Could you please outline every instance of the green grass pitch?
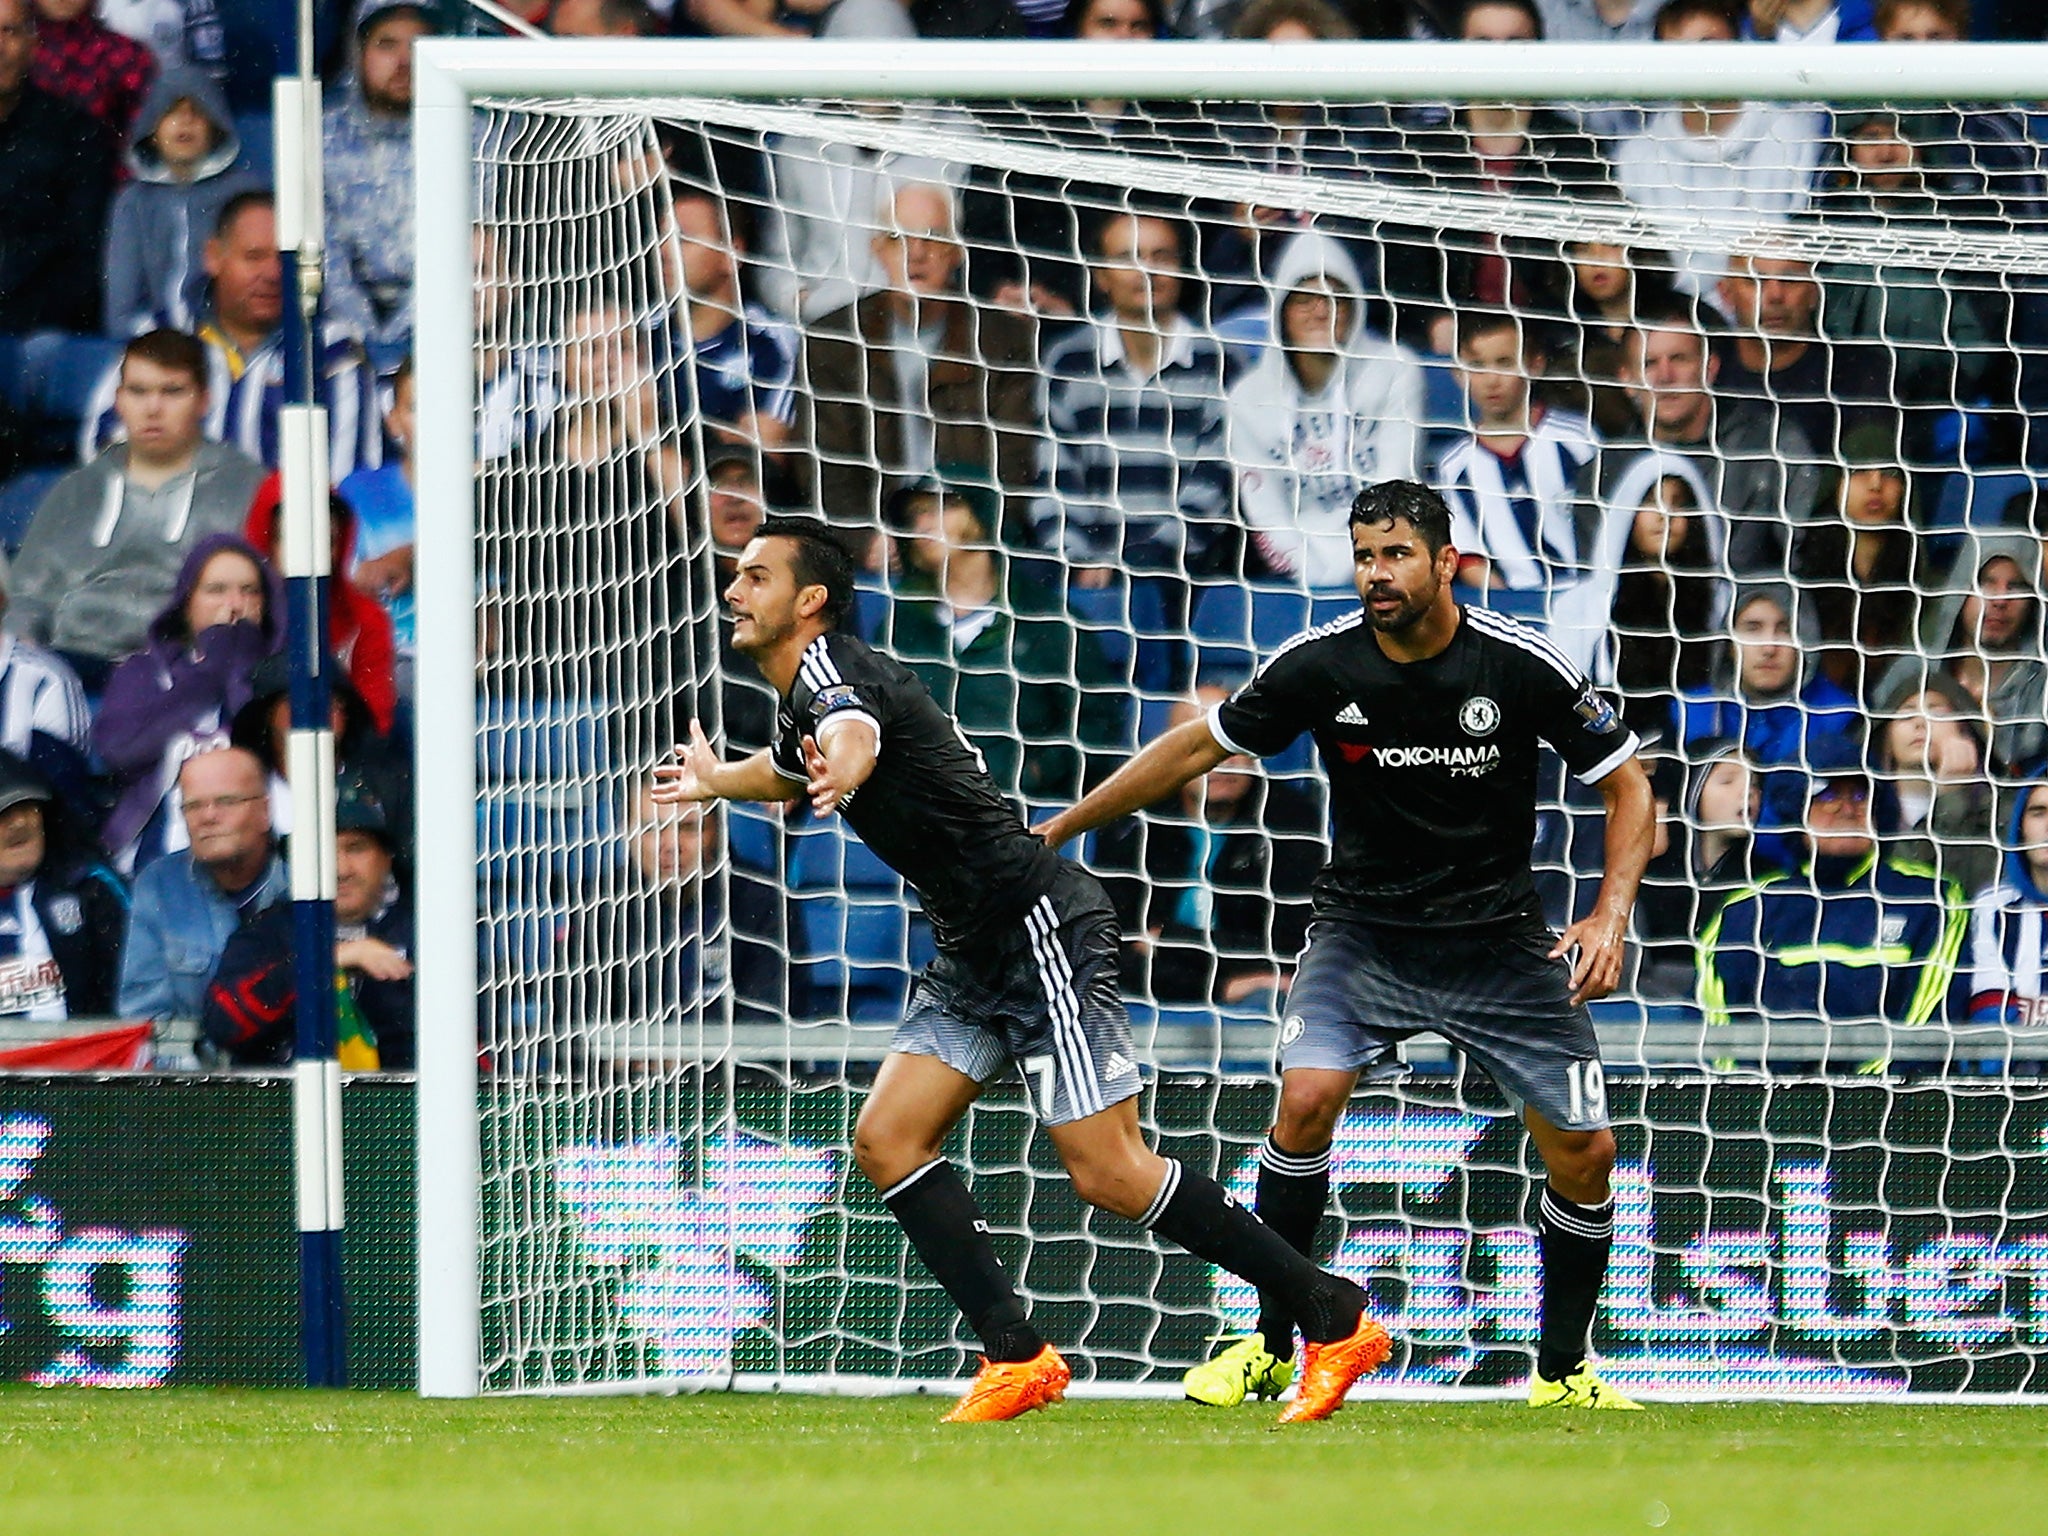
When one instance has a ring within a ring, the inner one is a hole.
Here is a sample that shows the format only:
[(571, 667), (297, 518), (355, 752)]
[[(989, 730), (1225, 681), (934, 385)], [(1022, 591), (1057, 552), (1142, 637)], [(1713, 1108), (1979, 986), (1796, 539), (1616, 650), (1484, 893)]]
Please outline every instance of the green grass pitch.
[(513, 1536), (694, 1532), (908, 1536), (956, 1532), (1269, 1533), (1427, 1533), (1433, 1535), (1638, 1532), (1875, 1536), (2048, 1531), (2048, 1411), (2033, 1408), (1721, 1405), (1665, 1406), (1640, 1415), (1540, 1415), (1511, 1404), (1354, 1403), (1329, 1423), (1272, 1432), (1270, 1405), (1220, 1413), (1172, 1402), (1077, 1401), (1005, 1426), (940, 1427), (941, 1399), (842, 1400), (721, 1394), (668, 1399), (530, 1399), (436, 1404), (401, 1395), (187, 1390), (132, 1394), (0, 1390), (0, 1528), (7, 1533), (206, 1533), (509, 1533)]

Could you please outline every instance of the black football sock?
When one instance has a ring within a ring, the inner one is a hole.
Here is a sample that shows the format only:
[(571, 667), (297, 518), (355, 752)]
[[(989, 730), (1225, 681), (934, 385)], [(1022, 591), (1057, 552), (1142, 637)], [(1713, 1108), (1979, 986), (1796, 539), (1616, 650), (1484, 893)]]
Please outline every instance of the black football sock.
[[(1261, 1220), (1300, 1253), (1313, 1257), (1315, 1233), (1327, 1204), (1330, 1184), (1330, 1152), (1327, 1147), (1317, 1153), (1298, 1155), (1286, 1153), (1269, 1136), (1260, 1148), (1255, 1211)], [(1292, 1354), (1294, 1315), (1279, 1293), (1262, 1289), (1258, 1327), (1268, 1351), (1283, 1358)]]
[(1588, 1352), (1590, 1331), (1609, 1260), (1613, 1227), (1613, 1199), (1595, 1207), (1581, 1206), (1563, 1197), (1546, 1184), (1540, 1199), (1538, 1227), (1542, 1270), (1538, 1374), (1551, 1381), (1561, 1380), (1579, 1368)]
[(950, 1164), (940, 1158), (924, 1166), (881, 1194), (882, 1198), (903, 1229), (923, 1263), (944, 1288), (980, 1339), (990, 1361), (1010, 1362), (1031, 1360), (1045, 1345), (1029, 1322), (1023, 1305), (999, 1263), (987, 1227), (966, 1185)]
[(1265, 1292), (1279, 1295), (1309, 1341), (1322, 1343), (1345, 1337), (1356, 1328), (1364, 1303), (1363, 1292), (1350, 1282), (1323, 1271), (1251, 1212), (1236, 1204), (1219, 1184), (1167, 1158), (1165, 1179), (1140, 1224), (1165, 1236), (1197, 1256), (1226, 1268)]

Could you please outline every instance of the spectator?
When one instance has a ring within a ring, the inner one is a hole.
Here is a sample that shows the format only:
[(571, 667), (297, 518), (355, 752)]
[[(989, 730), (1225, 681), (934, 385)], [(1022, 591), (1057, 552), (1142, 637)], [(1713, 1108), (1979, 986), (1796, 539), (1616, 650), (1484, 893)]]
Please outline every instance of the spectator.
[(0, 751), (0, 1016), (52, 1021), (112, 1014), (128, 913), (128, 893), (118, 877), (100, 861), (43, 777), (13, 753)]
[(221, 90), (202, 71), (181, 65), (158, 76), (137, 120), (137, 140), (126, 159), (133, 178), (114, 198), (105, 257), (104, 327), (108, 335), (129, 337), (159, 322), (183, 331), (192, 331), (205, 300), (204, 246), (227, 199), (252, 184), (240, 157), (240, 142)]
[[(1387, 120), (1384, 109), (1335, 102), (1274, 102), (1237, 104), (1220, 108), (1226, 138), (1248, 167), (1272, 174), (1299, 175), (1316, 168), (1339, 176), (1359, 170), (1375, 138), (1384, 138)], [(1250, 0), (1237, 14), (1229, 29), (1234, 38), (1279, 43), (1308, 43), (1356, 39), (1358, 34), (1345, 14), (1326, 0)], [(1240, 219), (1261, 221), (1294, 214), (1280, 210), (1240, 208)]]
[[(724, 859), (724, 807), (702, 805), (662, 806), (653, 802), (651, 781), (631, 785), (622, 827), (623, 869), (594, 906), (571, 921), (567, 945), (564, 1009), (590, 1028), (596, 1054), (617, 1066), (658, 1070), (680, 1064), (695, 1044), (681, 1033), (695, 1010), (731, 997), (736, 1020), (782, 1024), (788, 1018), (786, 946), (774, 942), (785, 930), (782, 895), (772, 882), (729, 864), (722, 882), (714, 877)], [(719, 937), (730, 937), (730, 959)]]
[(873, 243), (888, 286), (820, 320), (807, 338), (807, 385), (814, 404), (819, 501), (829, 520), (868, 530), (880, 527), (882, 477), (918, 478), (941, 463), (967, 470), (1004, 492), (1001, 537), (1014, 543), (1025, 529), (1028, 495), (1035, 482), (1038, 381), (1034, 324), (1020, 312), (976, 308), (959, 289), (965, 254), (958, 232), (954, 195), (945, 185), (916, 184), (899, 187), (878, 212), (885, 226)]
[(0, 335), (55, 329), (85, 332), (95, 329), (100, 315), (98, 284), (104, 219), (113, 176), (113, 153), (91, 119), (70, 103), (31, 82), (39, 47), (38, 21), (30, 0), (0, 0), (0, 208), (7, 212), (0, 236)]
[[(1684, 757), (1665, 760), (1677, 770), (1677, 796), (1660, 783), (1658, 829), (1635, 913), (1635, 931), (1643, 949), (1637, 985), (1648, 995), (1663, 997), (1691, 996), (1696, 985), (1696, 946), (1701, 933), (1731, 893), (1749, 887), (1759, 875), (1752, 849), (1758, 817), (1760, 777), (1736, 741), (1711, 737), (1693, 744)], [(1659, 780), (1668, 783), (1672, 775), (1660, 772)]]
[(150, 625), (147, 645), (113, 669), (94, 727), (94, 745), (114, 779), (116, 801), (104, 828), (105, 841), (122, 873), (134, 873), (159, 857), (186, 847), (176, 794), (180, 768), (191, 757), (226, 745), (236, 712), (250, 700), (257, 664), (283, 644), (282, 590), (256, 550), (236, 534), (213, 534), (193, 545), (180, 569), (171, 599)]
[(674, 227), (662, 246), (667, 290), (675, 302), (664, 333), (669, 355), (690, 362), (696, 411), (706, 433), (720, 441), (753, 444), (770, 453), (786, 446), (798, 415), (795, 384), (797, 343), (795, 332), (742, 295), (740, 265), (751, 246), (751, 215), (745, 206), (684, 185), (673, 196)]
[(556, 37), (635, 38), (650, 35), (654, 30), (652, 14), (646, 0), (555, 0), (546, 9), (546, 30)]
[[(373, 469), (359, 470), (337, 487), (338, 497), (352, 515), (356, 530), (352, 564), (335, 571), (379, 604), (391, 629), (396, 697), (411, 700), (416, 639), (413, 586), (415, 505), (414, 494), (415, 384), (411, 358), (401, 363), (391, 383), (392, 402), (385, 416), (386, 437), (399, 453)], [(331, 616), (330, 641), (354, 673), (354, 663), (336, 630), (339, 612)], [(366, 614), (356, 624), (357, 633), (366, 633)]]
[(984, 758), (991, 777), (1003, 793), (1040, 803), (1067, 803), (1098, 776), (1088, 770), (1117, 750), (1122, 735), (1123, 701), (1093, 635), (1072, 624), (1059, 594), (1017, 568), (996, 545), (994, 496), (931, 480), (916, 482), (892, 500), (891, 515), (900, 536), (902, 575), (887, 621), (883, 646), (912, 669)]
[(1609, 625), (1606, 611), (1575, 625), (1560, 598), (1594, 574), (1602, 539), (1596, 508), (1574, 496), (1581, 469), (1594, 457), (1596, 441), (1584, 417), (1532, 398), (1532, 380), (1542, 374), (1545, 364), (1532, 332), (1511, 313), (1474, 309), (1459, 316), (1456, 351), (1473, 429), (1446, 449), (1436, 479), (1452, 514), (1452, 541), (1460, 555), (1460, 579), (1469, 585), (1526, 594), (1573, 663), (1585, 670)]
[(1544, 39), (1562, 42), (1615, 41), (1647, 42), (1653, 40), (1657, 14), (1664, 0), (1535, 0), (1543, 23)]
[(1970, 38), (1971, 0), (1878, 0), (1875, 10), (1876, 33), (1881, 41), (1926, 43), (1957, 42)]
[(1822, 664), (1836, 683), (1863, 699), (1904, 655), (1916, 651), (1915, 632), (1922, 592), (1935, 588), (1939, 571), (1928, 544), (1914, 527), (1911, 476), (1900, 462), (1896, 438), (1889, 428), (1872, 421), (1851, 431), (1845, 444), (1846, 472), (1839, 476), (1832, 515), (1801, 530), (1793, 546), (1792, 567), (1796, 580), (1813, 595), (1821, 641), (1830, 648)]
[[(11, 632), (0, 631), (0, 749), (21, 758), (54, 780), (70, 800), (69, 788), (82, 782), (90, 746), (91, 717), (85, 692), (74, 670), (60, 656)], [(0, 620), (9, 611), (12, 580), (9, 565), (0, 557)]]
[[(356, 559), (357, 527), (352, 505), (337, 493), (329, 492), (330, 570), (334, 573), (328, 591), (328, 648), (369, 714), (379, 735), (390, 732), (396, 711), (395, 644), (392, 622), (376, 599), (347, 576)], [(282, 571), (282, 476), (274, 472), (257, 489), (242, 534), (273, 570)]]
[(1804, 439), (1826, 457), (1838, 453), (1845, 433), (1864, 423), (1893, 427), (1897, 414), (1890, 369), (1882, 352), (1866, 346), (1823, 338), (1817, 324), (1822, 295), (1811, 262), (1774, 258), (1740, 250), (1732, 255), (1715, 291), (1734, 328), (1713, 348), (1718, 364), (1714, 387), (1720, 398), (1754, 403), (1770, 417), (1795, 421)]
[(1644, 312), (1630, 336), (1623, 377), (1635, 392), (1646, 433), (1653, 446), (1683, 453), (1694, 461), (1711, 493), (1710, 501), (1729, 519), (1727, 554), (1730, 570), (1739, 577), (1782, 574), (1791, 530), (1812, 521), (1819, 509), (1825, 485), (1813, 448), (1794, 422), (1767, 414), (1752, 402), (1718, 400), (1712, 389), (1719, 372), (1694, 315), (1682, 305)]
[(1878, 39), (1873, 0), (1747, 0), (1747, 34), (1758, 40), (1790, 44), (1817, 45), (1840, 42), (1870, 42)]
[[(531, 446), (550, 423), (557, 403), (553, 359), (542, 346), (514, 346), (515, 276), (498, 230), (480, 223), (472, 231), (475, 291), (475, 375), (478, 404), (476, 455), (479, 462), (502, 458), (518, 449)], [(394, 401), (403, 378), (409, 391), (410, 359), (393, 376)], [(409, 459), (412, 447), (409, 424), (400, 446)], [(398, 430), (387, 415), (386, 435)]]
[[(271, 193), (246, 189), (227, 200), (201, 258), (210, 281), (210, 301), (196, 331), (207, 350), (209, 402), (204, 434), (274, 469), (279, 464), (279, 413), (287, 399), (282, 322), (284, 290)], [(324, 329), (315, 382), (317, 400), (329, 412), (329, 471), (337, 482), (359, 468), (380, 463), (382, 442), (374, 379), (355, 336), (329, 323)], [(109, 370), (86, 408), (80, 459), (88, 459), (119, 440), (121, 424), (114, 408), (119, 371)]]
[(719, 613), (716, 630), (720, 661), (721, 719), (727, 751), (745, 755), (772, 746), (776, 738), (777, 693), (733, 646), (733, 626), (723, 619), (723, 604), (710, 595), (724, 593), (736, 574), (738, 556), (769, 510), (758, 455), (747, 448), (729, 445), (712, 452), (705, 476), (709, 534), (713, 549), (713, 585), (704, 602), (693, 605), (693, 611)]
[(326, 234), (324, 307), (330, 323), (362, 340), (378, 373), (388, 373), (411, 351), (413, 330), (413, 253), (412, 48), (416, 41), (439, 30), (431, 7), (408, 0), (360, 0), (353, 31), (354, 68), (336, 101), (324, 114), (323, 137)]
[(263, 766), (248, 752), (227, 747), (193, 756), (181, 767), (178, 784), (190, 847), (152, 863), (136, 880), (116, 1008), (127, 1019), (200, 1019), (207, 989), (228, 940), (241, 923), (287, 893), (286, 871), (273, 843)]
[(1682, 455), (1650, 450), (1631, 461), (1611, 488), (1601, 516), (1607, 550), (1621, 537), (1619, 557), (1599, 556), (1595, 582), (1612, 569), (1612, 601), (1606, 605), (1612, 633), (1610, 663), (1623, 714), (1646, 742), (1667, 734), (1678, 697), (1709, 687), (1726, 626), (1730, 589), (1725, 560), (1726, 527), (1695, 464)]
[[(330, 727), (334, 736), (337, 783), (356, 785), (382, 807), (402, 880), (411, 878), (414, 822), (411, 754), (377, 733), (371, 715), (331, 653), (322, 660), (330, 687)], [(257, 665), (250, 677), (247, 702), (234, 714), (230, 734), (232, 744), (253, 754), (270, 769), (271, 828), (280, 837), (289, 835), (295, 822), (292, 790), (286, 774), (290, 729), (290, 661), (283, 652), (273, 652)]]
[(1934, 867), (1958, 884), (1965, 896), (1974, 898), (1996, 879), (1998, 870), (1996, 801), (1986, 767), (1986, 728), (1973, 700), (1949, 680), (1936, 677), (1927, 689), (1896, 701), (1878, 734), (1877, 767), (1885, 779), (1880, 787), (1880, 805), (1894, 814), (1880, 817), (1878, 825), (1895, 822), (1889, 833), (1898, 857)]
[(37, 87), (81, 109), (98, 124), (108, 155), (118, 157), (127, 146), (139, 108), (157, 71), (156, 60), (146, 47), (104, 25), (95, 14), (95, 0), (33, 0), (38, 16), (38, 35), (31, 78)]
[[(2039, 219), (2045, 215), (2042, 149), (2030, 131), (2025, 111), (2008, 105), (1945, 105), (1916, 107), (1911, 114), (1914, 135), (1927, 143), (1948, 146), (1958, 167), (1967, 171), (1995, 209), (2014, 220)], [(1971, 0), (1880, 0), (1875, 10), (1879, 40), (1902, 44), (1954, 43), (1971, 37)], [(2042, 36), (2038, 24), (2033, 36)]]
[(1247, 567), (1316, 589), (1351, 585), (1352, 560), (1348, 510), (1360, 484), (1416, 477), (1424, 378), (1419, 362), (1406, 347), (1366, 330), (1363, 283), (1356, 265), (1337, 240), (1309, 230), (1289, 240), (1272, 275), (1269, 293), (1272, 345), (1265, 349), (1256, 367), (1231, 388), (1226, 403), (1226, 436), (1242, 516), (1251, 536)]
[(2048, 784), (2034, 783), (2023, 786), (2013, 808), (2003, 865), (2003, 879), (1976, 900), (1972, 917), (1968, 1022), (2034, 1029), (2048, 1027), (2048, 988), (2042, 984), (2048, 967), (2048, 927), (2042, 916), (2048, 909)]
[(679, 497), (685, 482), (673, 392), (665, 388), (653, 358), (651, 339), (617, 293), (598, 290), (570, 312), (560, 356), (556, 412), (548, 430), (550, 455), (580, 471), (595, 472), (615, 463), (631, 464), (647, 491), (666, 502)]
[(1156, 590), (1165, 628), (1178, 631), (1188, 618), (1188, 576), (1207, 572), (1229, 548), (1231, 482), (1223, 441), (1224, 358), (1219, 342), (1195, 326), (1180, 309), (1187, 254), (1183, 226), (1164, 216), (1119, 213), (1102, 221), (1095, 233), (1093, 279), (1107, 309), (1052, 348), (1046, 360), (1048, 431), (1045, 475), (1052, 493), (1038, 504), (1037, 543), (1058, 551), (1072, 567), (1072, 582), (1087, 589), (1109, 586), (1124, 573)]
[(1900, 656), (1880, 685), (1880, 694), (1893, 698), (1926, 687), (1938, 672), (1953, 678), (1991, 721), (1990, 757), (1994, 771), (2002, 775), (2032, 774), (2048, 752), (2048, 662), (2043, 655), (2040, 542), (2031, 536), (2015, 535), (1968, 535), (1942, 588), (1923, 593), (1919, 654)]
[(145, 46), (162, 72), (187, 67), (196, 68), (217, 86), (225, 86), (228, 74), (226, 29), (216, 0), (100, 0), (98, 15), (109, 28)]
[(14, 564), (12, 622), (17, 634), (63, 653), (92, 692), (102, 684), (114, 663), (147, 643), (149, 623), (175, 594), (181, 565), (194, 547), (210, 535), (239, 530), (262, 470), (236, 449), (201, 436), (210, 405), (205, 350), (192, 336), (160, 329), (129, 341), (115, 370), (120, 384), (113, 400), (125, 440), (55, 484), (37, 511)]
[[(1647, 209), (1725, 221), (1778, 219), (1799, 212), (1807, 205), (1823, 132), (1820, 116), (1812, 110), (1755, 102), (1689, 102), (1650, 113), (1641, 131), (1620, 140), (1613, 151), (1617, 181), (1627, 200)], [(1736, 28), (1719, 0), (1668, 0), (1657, 15), (1656, 34), (1661, 42), (1735, 42)], [(1706, 292), (1723, 271), (1723, 252), (1686, 252), (1676, 285), (1692, 293)]]
[(1701, 935), (1699, 999), (1710, 1026), (1733, 1021), (1881, 1023), (1914, 1026), (1945, 1021), (1968, 914), (1959, 890), (1933, 870), (1881, 849), (1872, 825), (1873, 788), (1867, 772), (1853, 752), (1816, 761), (1805, 813), (1811, 851), (1800, 868), (1764, 879), (1730, 898)]
[[(1323, 820), (1313, 799), (1299, 788), (1267, 779), (1254, 759), (1235, 755), (1183, 787), (1174, 797), (1102, 831), (1092, 864), (1104, 877), (1126, 934), (1121, 967), (1125, 993), (1165, 1004), (1276, 1005), (1291, 980), (1290, 962), (1303, 946), (1310, 914), (1310, 888), (1321, 865)], [(1169, 722), (1177, 727), (1222, 702), (1229, 690), (1206, 685), (1173, 706)]]
[(1785, 835), (1799, 826), (1805, 767), (1827, 753), (1842, 754), (1859, 744), (1862, 721), (1852, 697), (1817, 671), (1810, 675), (1798, 622), (1800, 607), (1792, 587), (1768, 582), (1739, 590), (1730, 619), (1733, 658), (1707, 688), (1682, 693), (1674, 718), (1680, 748), (1714, 737), (1739, 741), (1752, 762), (1763, 772), (1759, 853), (1775, 857), (1783, 851)]
[(1618, 245), (1587, 241), (1567, 245), (1568, 277), (1567, 310), (1571, 318), (1571, 342), (1565, 350), (1563, 368), (1551, 367), (1586, 387), (1585, 413), (1603, 438), (1635, 439), (1642, 431), (1641, 417), (1624, 381), (1627, 354), (1638, 313), (1670, 308), (1675, 301), (1662, 267), (1662, 253), (1635, 252)]
[[(334, 900), (337, 1058), (346, 1071), (409, 1070), (415, 1065), (416, 1017), (413, 957), (417, 949), (413, 909), (393, 873), (394, 843), (384, 808), (362, 785), (345, 782), (337, 796)], [(296, 1044), (296, 986), (293, 901), (281, 894), (226, 939), (199, 1020), (204, 1038), (235, 1067), (278, 1065), (292, 1061)]]

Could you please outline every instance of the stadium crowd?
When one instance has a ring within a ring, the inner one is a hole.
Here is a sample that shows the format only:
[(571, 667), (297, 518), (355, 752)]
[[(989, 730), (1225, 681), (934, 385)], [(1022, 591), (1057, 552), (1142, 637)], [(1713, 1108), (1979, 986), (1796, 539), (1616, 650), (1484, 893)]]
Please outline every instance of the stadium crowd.
[[(1465, 599), (1520, 615), (1618, 696), (1654, 759), (1663, 823), (1639, 919), (1639, 998), (1696, 1002), (1706, 1016), (2043, 1023), (2048, 900), (2048, 509), (2029, 471), (2048, 467), (2048, 286), (2038, 279), (1789, 256), (1767, 233), (1820, 217), (2038, 232), (2048, 209), (2042, 122), (1993, 103), (1905, 109), (1712, 102), (1662, 108), (1193, 106), (1103, 100), (906, 109), (944, 132), (1471, 194), (1726, 215), (1759, 231), (1719, 250), (1655, 251), (1162, 196), (780, 135), (660, 125), (658, 163), (630, 153), (608, 167), (620, 204), (652, 218), (651, 257), (568, 295), (510, 210), (475, 230), (479, 484), (510, 538), (486, 562), (480, 629), (486, 693), (566, 732), (628, 696), (655, 700), (668, 734), (699, 708), (705, 625), (733, 556), (768, 509), (816, 509), (858, 545), (868, 577), (853, 623), (915, 669), (1024, 807), (1066, 804), (1137, 740), (1218, 699), (1288, 634), (1346, 608), (1349, 504), (1360, 482), (1423, 478), (1452, 504)], [(289, 1058), (291, 982), (277, 471), (287, 321), (263, 121), (236, 69), (238, 12), (167, 0), (0, 0), (0, 654), (0, 1017), (196, 1020), (209, 1059), (257, 1065)], [(410, 1065), (413, 480), (411, 47), (422, 36), (495, 24), (408, 0), (322, 8), (328, 48), (325, 293), (314, 370), (331, 429), (341, 990), (347, 1065)], [(730, 986), (744, 1016), (886, 1015), (924, 939), (900, 892), (801, 813), (661, 818), (637, 783), (589, 808), (580, 834), (613, 850), (548, 878), (602, 889), (603, 912), (526, 892), (533, 936), (498, 939), (564, 976), (563, 1008), (638, 1019)], [(1363, 36), (1906, 45), (2045, 33), (2037, 7), (1953, 0), (835, 0), (558, 0), (520, 13), (557, 36), (1252, 38), (1300, 44)], [(1118, 897), (1132, 994), (1162, 1008), (1277, 1008), (1305, 924), (1323, 817), (1304, 748), (1260, 768), (1238, 760), (1086, 850)], [(1588, 893), (1589, 810), (1559, 781), (1543, 838), (1554, 918)], [(766, 744), (774, 702), (730, 650), (718, 713), (732, 749)], [(588, 629), (557, 600), (581, 571), (650, 574)], [(701, 934), (730, 918), (731, 955)]]

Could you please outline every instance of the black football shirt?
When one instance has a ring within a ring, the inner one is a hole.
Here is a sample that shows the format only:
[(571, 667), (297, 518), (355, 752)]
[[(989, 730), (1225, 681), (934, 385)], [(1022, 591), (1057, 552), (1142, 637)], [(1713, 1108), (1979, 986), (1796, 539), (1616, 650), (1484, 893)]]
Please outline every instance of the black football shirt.
[(1016, 919), (1052, 888), (1061, 867), (1060, 857), (1029, 831), (989, 776), (978, 753), (908, 668), (851, 635), (828, 631), (805, 649), (791, 693), (781, 701), (772, 760), (779, 773), (806, 782), (802, 737), (817, 737), (826, 721), (843, 716), (869, 721), (879, 735), (879, 754), (870, 777), (841, 805), (840, 814), (874, 854), (902, 875), (918, 894), (940, 947), (953, 952)]
[(1580, 780), (1596, 783), (1635, 754), (1640, 744), (1607, 699), (1542, 634), (1490, 610), (1460, 609), (1461, 619), (1446, 650), (1426, 660), (1400, 664), (1385, 655), (1361, 612), (1316, 628), (1291, 641), (1209, 718), (1217, 742), (1231, 751), (1264, 756), (1280, 751), (1305, 731), (1312, 732), (1330, 780), (1332, 853), (1315, 886), (1316, 913), (1402, 928), (1462, 928), (1542, 922), (1531, 872), (1539, 741), (1551, 745)]

